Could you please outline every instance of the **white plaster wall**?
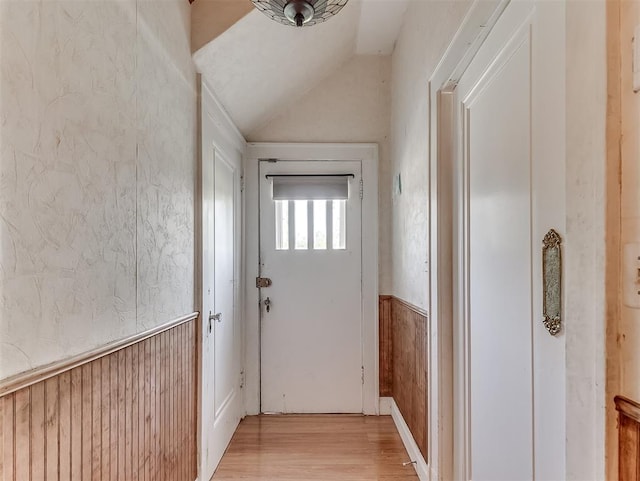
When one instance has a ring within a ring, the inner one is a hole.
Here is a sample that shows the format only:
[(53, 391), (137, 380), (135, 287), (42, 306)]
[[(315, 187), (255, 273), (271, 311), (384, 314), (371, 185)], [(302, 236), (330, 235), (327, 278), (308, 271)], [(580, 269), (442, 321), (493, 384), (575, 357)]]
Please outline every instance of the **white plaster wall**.
[(193, 311), (194, 301), (194, 221), (197, 125), (196, 121), (195, 72), (190, 53), (190, 11), (184, 0), (138, 1), (137, 67), (136, 71), (138, 143), (137, 181), (137, 262), (138, 328), (146, 328)]
[(248, 142), (376, 142), (379, 146), (379, 293), (389, 293), (391, 288), (390, 229), (390, 154), (389, 150), (390, 108), (390, 84), (391, 64), (389, 56), (376, 56), (362, 55), (354, 56), (318, 85), (289, 103), (272, 118), (247, 136)]
[(306, 90), (317, 85), (318, 80), (334, 71), (351, 57), (355, 50), (360, 6), (359, 1), (349, 1), (336, 17), (309, 28), (298, 29), (274, 22), (262, 13), (254, 9), (223, 33), (194, 53), (194, 60), (198, 69), (212, 89), (235, 124), (245, 137), (261, 125), (277, 111)]
[(189, 3), (183, 0), (144, 1), (59, 1), (31, 2), (2, 0), (0, 8), (0, 378), (71, 356), (192, 311), (194, 303), (193, 243), (196, 110), (195, 76), (190, 57)]
[(567, 159), (566, 182), (567, 236), (563, 251), (565, 283), (565, 301), (564, 324), (566, 343), (567, 480), (605, 480), (605, 346), (606, 342), (605, 319), (606, 306), (605, 295), (605, 227), (607, 170), (606, 165), (607, 58), (606, 53), (606, 0), (568, 0), (566, 12), (566, 54), (567, 68), (566, 101)]
[(394, 177), (400, 174), (402, 190), (401, 194), (392, 196), (392, 294), (424, 309), (428, 309), (429, 275), (428, 257), (429, 209), (428, 197), (429, 175), (429, 126), (428, 81), (470, 6), (471, 2), (467, 0), (452, 1), (436, 0), (432, 1), (412, 0), (407, 9), (403, 26), (392, 57), (392, 88), (391, 173)]

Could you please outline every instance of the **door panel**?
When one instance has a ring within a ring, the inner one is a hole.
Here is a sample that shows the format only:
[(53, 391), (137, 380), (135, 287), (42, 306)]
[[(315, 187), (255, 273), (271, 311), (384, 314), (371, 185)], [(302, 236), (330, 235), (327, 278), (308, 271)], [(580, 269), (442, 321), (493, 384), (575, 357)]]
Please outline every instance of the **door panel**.
[[(540, 369), (564, 351), (564, 337), (551, 338), (542, 325), (541, 304), (541, 243), (545, 232), (552, 228), (562, 231), (564, 207), (562, 189), (549, 189), (547, 179), (564, 178), (563, 141), (540, 125), (562, 127), (564, 107), (547, 99), (557, 97), (555, 88), (542, 90), (536, 87), (539, 81), (562, 71), (562, 64), (542, 61), (541, 37), (562, 38), (562, 30), (546, 22), (549, 6), (536, 2), (511, 2), (459, 82), (455, 91), (456, 98), (458, 178), (456, 189), (458, 196), (456, 231), (457, 252), (454, 338), (456, 352), (454, 440), (456, 479), (497, 481), (502, 480), (565, 479), (562, 457), (564, 438), (564, 362), (558, 362), (552, 371)], [(557, 422), (550, 430), (549, 422)]]
[[(473, 101), (465, 105), (469, 179), (469, 337), (470, 417), (471, 478), (475, 480), (524, 480), (533, 478), (532, 449), (533, 434), (532, 415), (532, 366), (531, 229), (529, 69), (529, 42), (525, 40), (498, 73), (485, 83), (478, 85), (483, 90)], [(486, 437), (491, 433), (501, 433), (497, 436)]]
[(215, 309), (216, 315), (221, 314), (214, 324), (215, 364), (215, 415), (218, 419), (237, 389), (238, 374), (235, 369), (229, 369), (237, 362), (235, 354), (238, 335), (235, 311), (234, 257), (235, 231), (234, 215), (235, 211), (234, 202), (234, 169), (219, 156), (217, 156), (215, 164), (215, 218), (214, 236), (215, 242), (214, 253), (215, 301)]
[(238, 192), (239, 178), (236, 167), (230, 163), (211, 144), (202, 146), (210, 160), (203, 162), (203, 206), (202, 210), (203, 240), (202, 273), (203, 277), (202, 396), (202, 439), (201, 478), (210, 480), (239, 422), (241, 413), (241, 400), (239, 395), (240, 373), (240, 328), (236, 311), (237, 299), (237, 260), (239, 255), (238, 228), (239, 205)]
[[(362, 413), (361, 235), (360, 162), (283, 162), (276, 163), (261, 162), (260, 247), (261, 276), (270, 278), (274, 284), (261, 290), (262, 307), (261, 324), (261, 411), (266, 412), (291, 413)], [(348, 174), (348, 199), (328, 201), (315, 191), (314, 183), (302, 184), (303, 194), (296, 189), (292, 197), (274, 201), (273, 179), (266, 176), (290, 174)], [(268, 310), (264, 303), (269, 298)], [(306, 187), (309, 199), (305, 199)]]

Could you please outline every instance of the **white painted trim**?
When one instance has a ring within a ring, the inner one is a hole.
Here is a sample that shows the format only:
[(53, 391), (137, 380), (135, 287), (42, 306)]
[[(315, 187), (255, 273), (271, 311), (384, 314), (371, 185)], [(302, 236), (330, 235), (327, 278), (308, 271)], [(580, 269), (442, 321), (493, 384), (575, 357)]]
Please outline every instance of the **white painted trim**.
[(363, 363), (365, 371), (363, 391), (363, 414), (379, 415), (378, 356), (378, 145), (369, 143), (337, 144), (303, 143), (248, 143), (245, 155), (245, 217), (246, 221), (245, 240), (246, 244), (245, 279), (245, 343), (245, 404), (247, 414), (258, 414), (260, 410), (260, 316), (258, 290), (253, 279), (258, 276), (259, 214), (258, 159), (273, 158), (284, 160), (309, 160), (362, 161), (362, 177), (364, 185), (364, 194), (362, 206), (362, 238), (369, 240), (362, 245), (363, 292), (362, 301), (363, 327)]
[[(438, 131), (440, 110), (439, 93), (452, 89), (462, 75), (510, 0), (475, 0), (429, 81), (430, 137), (430, 193), (430, 224), (429, 241), (430, 277), (428, 341), (429, 348), (428, 371), (428, 382), (427, 423), (430, 466), (433, 480), (453, 480), (453, 365), (453, 337), (451, 311), (453, 303), (452, 293), (439, 291), (439, 285), (447, 285), (447, 265), (451, 262), (443, 257), (442, 243), (452, 242), (442, 232), (451, 226), (451, 215), (440, 211), (442, 206), (450, 207), (453, 201), (450, 185), (441, 185), (450, 173), (440, 168), (439, 156), (443, 154)], [(450, 167), (450, 163), (443, 159), (443, 167)]]
[(398, 407), (393, 398), (386, 398), (391, 400), (391, 415), (400, 436), (411, 461), (415, 461), (414, 467), (418, 476), (421, 481), (428, 481), (431, 479), (429, 475), (429, 467), (422, 455)]
[[(202, 205), (204, 192), (203, 183), (206, 179), (213, 179), (213, 165), (207, 162), (204, 142), (211, 142), (216, 151), (239, 172), (236, 182), (240, 185), (243, 169), (243, 157), (246, 147), (246, 142), (202, 77), (200, 77), (200, 90), (198, 126), (198, 173), (196, 189), (196, 257), (195, 273), (196, 277), (196, 306), (203, 313), (203, 255), (204, 235), (202, 227), (204, 221)], [(198, 331), (198, 383), (197, 460), (198, 476), (202, 477), (203, 461), (202, 450), (203, 438), (202, 415), (205, 403), (202, 390), (204, 372), (212, 370), (213, 366), (204, 367), (202, 355), (204, 338), (203, 334), (207, 316), (201, 316)], [(239, 286), (234, 294), (237, 298), (236, 320), (244, 327), (244, 302), (242, 286), (244, 282), (244, 247), (242, 243), (243, 233), (243, 215), (242, 194), (238, 188), (236, 201), (239, 207), (239, 216), (237, 230), (240, 235), (240, 240), (235, 247), (238, 251), (238, 265), (234, 267)], [(245, 360), (242, 354), (244, 336), (241, 332), (240, 350), (240, 364)], [(241, 398), (239, 404), (239, 417), (244, 416), (244, 404)], [(238, 394), (243, 395), (242, 391), (238, 388)], [(206, 405), (214, 406), (212, 401)]]
[(471, 62), (500, 16), (512, 0), (475, 0), (465, 17), (430, 79), (430, 83), (438, 88), (435, 90), (448, 90), (455, 86)]
[[(567, 471), (565, 479), (573, 481), (615, 479), (607, 476), (606, 466), (615, 463), (605, 445), (616, 444), (617, 433), (609, 439), (606, 434), (607, 419), (606, 412), (612, 401), (607, 390), (615, 372), (607, 361), (615, 352), (607, 352), (607, 334), (616, 313), (613, 308), (617, 293), (609, 294), (610, 264), (616, 260), (611, 257), (608, 230), (612, 228), (607, 218), (610, 214), (609, 205), (619, 185), (617, 160), (612, 160), (608, 172), (607, 131), (608, 112), (607, 91), (608, 2), (603, 0), (588, 2), (563, 2), (566, 8), (566, 76), (564, 80), (566, 99), (566, 195), (567, 233), (563, 248), (563, 270), (565, 309), (563, 322), (566, 334), (566, 430), (567, 440), (566, 459)], [(623, 39), (623, 45), (631, 40)]]
[(393, 399), (392, 397), (380, 397), (379, 400), (379, 415), (391, 415)]
[(211, 87), (209, 87), (203, 76), (202, 79), (202, 96), (203, 112), (208, 112), (212, 119), (223, 134), (221, 138), (225, 143), (230, 142), (240, 151), (244, 153), (247, 144), (244, 137), (231, 118)]

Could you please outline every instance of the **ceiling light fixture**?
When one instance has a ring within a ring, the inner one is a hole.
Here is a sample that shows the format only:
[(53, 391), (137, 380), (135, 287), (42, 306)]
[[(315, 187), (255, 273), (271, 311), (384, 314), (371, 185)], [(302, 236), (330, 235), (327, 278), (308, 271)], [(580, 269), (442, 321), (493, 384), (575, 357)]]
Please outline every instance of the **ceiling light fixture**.
[(287, 25), (300, 27), (305, 26), (311, 26), (325, 21), (339, 12), (346, 4), (348, 0), (252, 0), (255, 7), (274, 21)]

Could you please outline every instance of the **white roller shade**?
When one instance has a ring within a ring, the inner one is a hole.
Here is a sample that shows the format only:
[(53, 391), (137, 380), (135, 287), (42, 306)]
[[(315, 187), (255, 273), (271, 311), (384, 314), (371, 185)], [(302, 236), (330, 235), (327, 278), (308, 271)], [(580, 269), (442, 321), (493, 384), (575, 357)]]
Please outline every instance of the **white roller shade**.
[(335, 200), (348, 199), (349, 195), (349, 181), (352, 175), (335, 175), (301, 176), (288, 175), (284, 176), (271, 176), (272, 186), (272, 196), (273, 200)]

